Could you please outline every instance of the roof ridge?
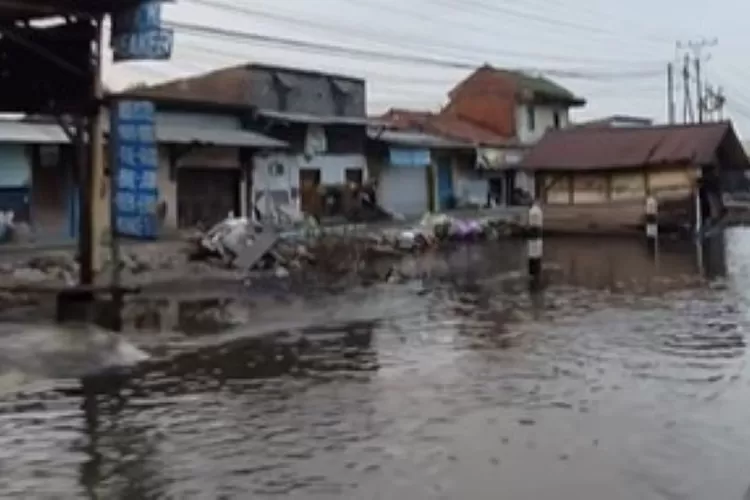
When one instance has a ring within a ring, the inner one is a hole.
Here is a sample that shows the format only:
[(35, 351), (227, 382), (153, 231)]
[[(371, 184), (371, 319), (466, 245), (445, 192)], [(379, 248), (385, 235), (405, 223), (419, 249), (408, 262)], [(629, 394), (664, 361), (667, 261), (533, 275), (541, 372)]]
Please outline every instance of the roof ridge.
[(597, 131), (615, 133), (630, 131), (659, 130), (682, 130), (692, 128), (717, 128), (731, 126), (731, 121), (723, 120), (725, 121), (699, 123), (677, 124), (665, 124), (643, 125), (620, 127), (603, 125), (599, 127), (592, 126), (576, 125), (560, 129), (551, 130), (550, 133), (589, 133), (592, 131)]

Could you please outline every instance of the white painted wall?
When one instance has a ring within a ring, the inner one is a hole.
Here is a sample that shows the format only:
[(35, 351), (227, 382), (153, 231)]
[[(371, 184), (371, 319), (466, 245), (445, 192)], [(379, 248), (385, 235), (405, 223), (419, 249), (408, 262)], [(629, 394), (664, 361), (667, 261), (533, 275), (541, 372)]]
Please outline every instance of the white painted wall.
[[(366, 159), (364, 155), (350, 154), (326, 154), (318, 155), (308, 158), (303, 155), (286, 153), (272, 153), (270, 154), (257, 154), (253, 159), (251, 206), (255, 206), (256, 201), (260, 199), (268, 186), (268, 191), (279, 191), (294, 192), (290, 203), (299, 211), (299, 196), (300, 180), (299, 175), (300, 169), (319, 169), (321, 173), (321, 182), (324, 186), (344, 183), (346, 178), (345, 173), (347, 169), (361, 169), (363, 173), (363, 179), (367, 179)], [(278, 161), (285, 167), (282, 175), (275, 176), (269, 175), (269, 167)]]
[(535, 121), (535, 125), (534, 130), (531, 130), (528, 118), (526, 105), (520, 105), (516, 107), (516, 121), (518, 138), (522, 144), (534, 144), (543, 136), (547, 129), (554, 127), (554, 113), (558, 112), (560, 119), (560, 128), (566, 128), (570, 123), (569, 113), (568, 109), (561, 106), (550, 106), (534, 105)]

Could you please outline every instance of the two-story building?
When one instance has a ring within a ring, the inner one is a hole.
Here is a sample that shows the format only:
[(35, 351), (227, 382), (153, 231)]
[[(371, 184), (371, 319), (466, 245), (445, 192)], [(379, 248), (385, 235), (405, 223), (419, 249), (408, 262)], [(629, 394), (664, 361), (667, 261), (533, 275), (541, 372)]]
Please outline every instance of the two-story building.
[[(474, 147), (470, 165), (466, 164), (467, 155), (463, 154), (457, 161), (452, 161), (452, 178), (445, 174), (450, 165), (444, 162), (437, 167), (436, 182), (440, 192), (450, 192), (459, 205), (469, 200), (487, 199), (491, 204), (505, 205), (520, 204), (533, 198), (535, 191), (534, 176), (521, 169), (520, 165), (526, 153), (549, 130), (563, 129), (571, 126), (570, 109), (584, 105), (585, 101), (563, 87), (542, 76), (530, 75), (522, 72), (495, 68), (486, 65), (479, 68), (453, 88), (449, 94), (449, 103), (437, 113), (397, 109), (392, 109), (379, 118), (390, 126), (399, 130), (433, 134), (454, 141), (459, 141)], [(438, 208), (442, 209), (444, 204), (438, 203)]]
[(321, 190), (326, 186), (343, 186), (348, 182), (363, 183), (367, 176), (365, 151), (367, 130), (365, 82), (361, 79), (306, 70), (255, 64), (246, 64), (139, 90), (139, 94), (222, 105), (243, 106), (246, 112), (242, 116), (242, 128), (282, 141), (289, 146), (287, 150), (267, 150), (253, 155), (251, 172), (247, 180), (249, 206), (254, 217), (287, 220), (299, 217), (301, 211), (326, 216), (341, 207), (322, 204)]
[(535, 191), (534, 178), (518, 168), (526, 150), (540, 140), (547, 131), (567, 128), (570, 124), (570, 109), (585, 105), (585, 100), (576, 96), (569, 90), (541, 75), (533, 75), (518, 71), (500, 69), (486, 65), (479, 68), (456, 86), (449, 94), (449, 101), (440, 115), (454, 117), (508, 139), (507, 144), (502, 147), (483, 147), (478, 150), (478, 167), (485, 172), (494, 192), (504, 193), (506, 201), (531, 196)]

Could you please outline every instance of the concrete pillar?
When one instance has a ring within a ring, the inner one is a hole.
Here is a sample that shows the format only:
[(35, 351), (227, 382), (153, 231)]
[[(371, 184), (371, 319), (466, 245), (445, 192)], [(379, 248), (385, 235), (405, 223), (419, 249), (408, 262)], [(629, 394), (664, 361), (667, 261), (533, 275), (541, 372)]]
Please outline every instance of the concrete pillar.
[(646, 197), (645, 210), (645, 230), (647, 242), (649, 250), (654, 251), (657, 249), (658, 241), (658, 203), (655, 197), (651, 196)]
[(531, 207), (528, 214), (528, 232), (527, 247), (528, 269), (530, 280), (530, 289), (535, 290), (540, 288), (542, 284), (543, 235), (543, 212), (539, 202), (534, 202)]

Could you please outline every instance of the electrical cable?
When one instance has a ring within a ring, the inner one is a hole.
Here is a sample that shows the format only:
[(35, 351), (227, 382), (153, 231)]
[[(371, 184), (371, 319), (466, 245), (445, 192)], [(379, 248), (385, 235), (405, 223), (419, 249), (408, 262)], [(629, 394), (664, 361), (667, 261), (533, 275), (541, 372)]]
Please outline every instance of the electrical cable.
[[(258, 43), (301, 50), (306, 50), (336, 56), (368, 58), (385, 61), (393, 61), (457, 69), (474, 70), (483, 63), (443, 59), (425, 56), (402, 54), (396, 54), (383, 51), (339, 46), (316, 42), (286, 38), (277, 36), (227, 29), (184, 22), (166, 21), (165, 25), (176, 30), (195, 35), (239, 41), (252, 41)], [(608, 79), (639, 78), (650, 77), (663, 74), (663, 70), (605, 71), (598, 71), (583, 69), (525, 68), (517, 68), (522, 71), (535, 72), (563, 78), (578, 79)]]
[[(360, 28), (353, 29), (349, 27), (317, 22), (311, 20), (253, 8), (211, 0), (186, 0), (191, 3), (229, 12), (267, 19), (329, 33), (345, 34), (363, 40), (377, 43), (381, 43), (385, 40), (398, 43), (399, 48), (409, 44), (423, 50), (429, 49), (433, 53), (436, 48), (450, 50), (456, 52), (479, 54), (490, 54), (494, 57), (502, 56), (509, 57), (530, 58), (555, 61), (568, 61), (585, 62), (595, 64), (622, 64), (635, 65), (636, 61), (621, 61), (610, 59), (599, 59), (576, 56), (567, 56), (521, 51), (491, 51), (484, 47), (465, 45), (457, 45), (431, 42), (427, 44), (424, 39), (406, 35), (387, 30), (367, 31)], [(653, 64), (663, 65), (661, 61), (653, 61)], [(643, 64), (642, 60), (637, 64)]]
[[(588, 25), (569, 21), (556, 17), (550, 17), (530, 12), (508, 8), (496, 3), (490, 4), (480, 0), (431, 0), (432, 3), (447, 6), (452, 6), (458, 10), (464, 12), (471, 9), (472, 7), (481, 9), (490, 14), (500, 14), (538, 23), (548, 25), (554, 26), (558, 28), (566, 28), (604, 35), (620, 37), (621, 35), (613, 32), (601, 26)], [(665, 43), (673, 44), (673, 40), (657, 36), (647, 35), (644, 39), (653, 41), (661, 45)]]

